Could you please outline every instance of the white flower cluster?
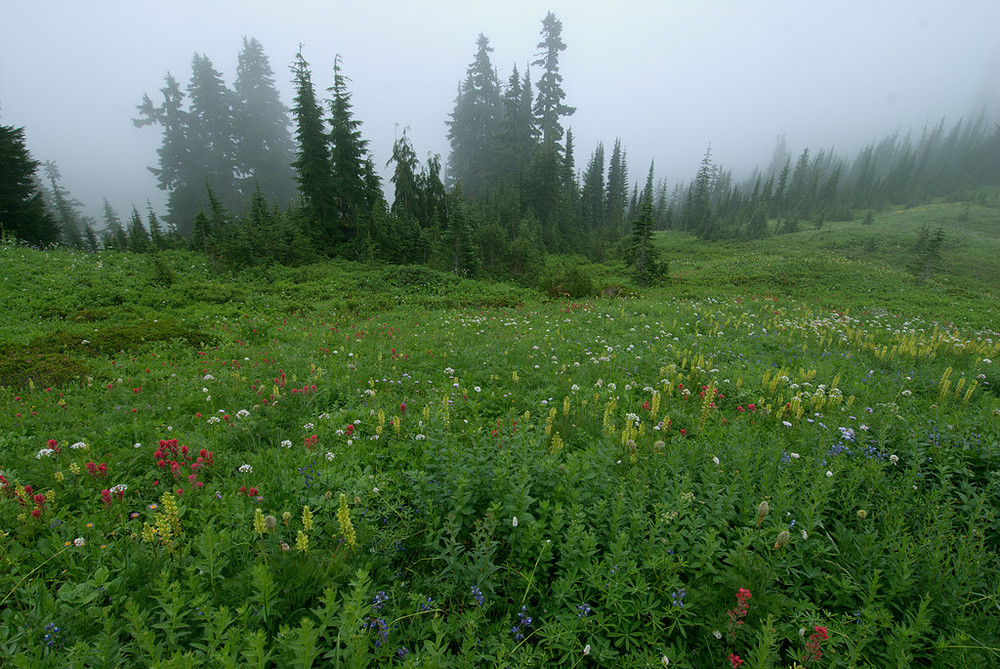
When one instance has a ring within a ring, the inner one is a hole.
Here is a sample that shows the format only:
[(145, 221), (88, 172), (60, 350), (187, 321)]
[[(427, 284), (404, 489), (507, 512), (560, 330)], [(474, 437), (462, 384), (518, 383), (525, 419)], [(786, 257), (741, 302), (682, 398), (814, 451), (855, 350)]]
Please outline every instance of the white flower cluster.
[(85, 449), (87, 448), (87, 444), (81, 441), (80, 441), (70, 445), (70, 448), (76, 450), (81, 449)]
[(50, 457), (55, 451), (49, 448), (40, 449), (36, 455), (36, 459), (40, 459), (43, 457)]
[(248, 473), (248, 474), (253, 472), (253, 467), (249, 464), (243, 464), (238, 468), (241, 473)]

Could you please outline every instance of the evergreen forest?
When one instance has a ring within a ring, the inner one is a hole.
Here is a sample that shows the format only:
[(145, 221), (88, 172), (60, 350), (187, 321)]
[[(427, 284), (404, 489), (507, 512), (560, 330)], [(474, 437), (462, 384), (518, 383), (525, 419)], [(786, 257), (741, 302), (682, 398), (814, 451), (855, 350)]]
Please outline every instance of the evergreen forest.
[(137, 128), (158, 128), (163, 137), (151, 170), (166, 198), (166, 211), (157, 212), (148, 201), (119, 213), (105, 200), (101, 222), (82, 214), (82, 204), (63, 186), (57, 163), (34, 161), (27, 148), (24, 128), (2, 127), (4, 193), (0, 221), (3, 233), (35, 245), (57, 244), (92, 252), (105, 248), (145, 253), (181, 248), (205, 252), (221, 270), (273, 263), (295, 267), (325, 258), (347, 259), (371, 265), (418, 264), (468, 277), (496, 278), (581, 297), (595, 288), (577, 268), (582, 261), (624, 263), (639, 286), (666, 280), (670, 268), (651, 243), (655, 231), (676, 230), (707, 240), (747, 241), (864, 217), (897, 206), (912, 207), (942, 198), (957, 201), (980, 186), (1000, 182), (1000, 127), (983, 112), (870, 142), (853, 156), (840, 155), (832, 148), (808, 147), (793, 156), (780, 136), (768, 161), (741, 178), (713, 160), (710, 146), (690, 180), (670, 183), (655, 173), (655, 165), (629, 166), (627, 148), (613, 136), (580, 154), (570, 124), (575, 108), (567, 103), (560, 66), (562, 23), (551, 11), (542, 21), (536, 53), (504, 77), (492, 60), (490, 39), (481, 33), (445, 124), (450, 150), (447, 156), (430, 155), (423, 162), (405, 130), (397, 137), (386, 165), (378, 165), (352, 106), (348, 65), (339, 56), (314, 71), (301, 46), (288, 68), (296, 91), (289, 107), (280, 97), (270, 59), (257, 39), (244, 38), (233, 83), (227, 83), (206, 54), (194, 54), (187, 86), (167, 72), (157, 95), (143, 94), (132, 119)]

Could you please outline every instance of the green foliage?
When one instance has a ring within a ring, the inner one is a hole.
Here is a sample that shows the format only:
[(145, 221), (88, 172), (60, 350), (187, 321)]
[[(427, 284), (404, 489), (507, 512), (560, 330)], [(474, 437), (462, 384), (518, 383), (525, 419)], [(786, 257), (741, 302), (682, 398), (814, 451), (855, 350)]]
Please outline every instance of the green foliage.
[(34, 349), (19, 349), (15, 346), (0, 346), (0, 385), (22, 389), (30, 386), (47, 387), (63, 387), (80, 381), (88, 372), (87, 366), (78, 359), (62, 353), (47, 353), (39, 352)]
[(173, 320), (142, 322), (89, 329), (75, 332), (58, 332), (33, 340), (27, 346), (26, 351), (48, 354), (66, 352), (73, 352), (79, 355), (112, 355), (121, 351), (132, 352), (156, 342), (179, 340), (192, 347), (202, 347), (210, 345), (214, 341), (214, 336), (197, 330)]
[(545, 262), (545, 267), (538, 279), (538, 285), (541, 290), (552, 297), (568, 297), (576, 299), (592, 296), (596, 294), (594, 283), (586, 265), (578, 259), (564, 259), (556, 257), (551, 257)]
[[(27, 667), (78, 663), (247, 666), (385, 665), (506, 666), (674, 664), (706, 667), (733, 653), (750, 666), (787, 666), (820, 649), (824, 663), (989, 665), (1000, 630), (989, 594), (997, 589), (996, 476), (997, 336), (988, 304), (949, 294), (950, 310), (905, 276), (810, 246), (856, 232), (857, 225), (833, 224), (801, 233), (793, 250), (773, 238), (738, 247), (672, 231), (653, 238), (679, 258), (671, 288), (631, 294), (613, 267), (551, 257), (542, 274), (619, 288), (615, 299), (541, 300), (510, 286), (483, 283), (418, 266), (372, 268), (340, 260), (291, 269), (274, 264), (221, 275), (198, 253), (167, 251), (151, 256), (3, 248), (10, 288), (5, 305), (15, 317), (0, 324), (6, 353), (45, 347), (51, 369), (86, 363), (66, 384), (0, 388), (0, 448), (6, 455), (0, 513), (7, 573), (0, 575), (0, 644)], [(74, 302), (81, 288), (120, 298), (89, 315)], [(83, 334), (104, 353), (84, 357)], [(890, 234), (898, 222), (890, 215), (878, 234)], [(889, 301), (902, 290), (911, 308)]]

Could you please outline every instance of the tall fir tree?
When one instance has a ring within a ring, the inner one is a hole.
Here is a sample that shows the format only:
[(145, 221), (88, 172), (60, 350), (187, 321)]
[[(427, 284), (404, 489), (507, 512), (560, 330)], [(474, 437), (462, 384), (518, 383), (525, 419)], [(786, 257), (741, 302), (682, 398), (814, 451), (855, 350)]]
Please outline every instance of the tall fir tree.
[(629, 176), (626, 156), (620, 140), (616, 138), (608, 168), (606, 203), (607, 211), (605, 218), (605, 228), (603, 236), (606, 244), (617, 241), (623, 235), (628, 195)]
[(350, 94), (347, 88), (349, 78), (342, 72), (339, 53), (334, 60), (334, 83), (327, 91), (333, 96), (328, 100), (331, 130), (329, 134), (333, 190), (335, 194), (338, 219), (334, 237), (330, 242), (336, 245), (364, 236), (363, 230), (358, 229), (365, 225), (373, 207), (378, 203), (381, 192), (374, 166), (367, 149), (368, 141), (363, 138), (360, 130), (361, 122), (354, 118)]
[(695, 181), (689, 188), (682, 218), (682, 228), (687, 230), (705, 239), (715, 238), (716, 228), (716, 223), (712, 205), (713, 182), (716, 170), (711, 160), (711, 146), (706, 151), (701, 162)]
[(133, 206), (129, 222), (127, 233), (129, 250), (136, 253), (144, 253), (150, 251), (150, 236), (144, 226), (137, 208)]
[(605, 214), (605, 191), (604, 170), (605, 156), (603, 143), (598, 143), (591, 156), (584, 171), (581, 198), (581, 223), (589, 232), (591, 236), (595, 235), (603, 223)]
[(119, 250), (123, 251), (128, 250), (128, 240), (125, 230), (117, 213), (105, 197), (102, 202), (104, 220), (103, 241), (104, 248)]
[(659, 258), (658, 252), (653, 243), (653, 231), (654, 227), (653, 212), (653, 164), (651, 161), (649, 173), (645, 187), (640, 198), (641, 202), (638, 206), (638, 215), (633, 222), (629, 250), (629, 256), (636, 280), (642, 286), (647, 286), (656, 282), (663, 274), (665, 270)]
[(32, 158), (26, 145), (24, 128), (0, 124), (0, 235), (11, 235), (28, 243), (42, 246), (58, 242), (60, 233), (58, 224), (46, 209), (36, 178), (36, 173), (39, 163)]
[(165, 249), (168, 244), (167, 236), (160, 223), (159, 218), (154, 210), (151, 202), (147, 199), (147, 219), (149, 222), (149, 227), (150, 247), (152, 251), (157, 251)]
[(463, 183), (463, 192), (471, 198), (484, 194), (496, 174), (501, 126), (502, 112), (499, 80), (489, 55), (493, 50), (486, 35), (479, 34), (476, 44), (477, 50), (473, 61), (468, 67), (465, 79), (459, 86), (454, 108), (448, 121), (448, 137), (451, 149), (448, 164), (448, 179), (453, 184), (460, 178)]
[(422, 209), (422, 195), (419, 180), (419, 166), (415, 151), (404, 129), (400, 137), (394, 142), (392, 156), (386, 165), (394, 165), (393, 174), (391, 178), (394, 188), (394, 196), (390, 211), (392, 215), (402, 220), (420, 221)]
[(304, 58), (300, 47), (292, 68), (294, 85), (296, 92), (292, 111), (295, 122), (295, 134), (298, 144), (298, 152), (293, 164), (298, 190), (302, 199), (305, 228), (310, 239), (318, 246), (324, 245), (335, 233), (337, 216), (329, 148), (329, 136), (326, 130), (322, 107), (318, 102), (308, 62)]
[(204, 174), (194, 162), (188, 112), (185, 108), (185, 96), (177, 80), (169, 72), (161, 89), (162, 103), (155, 105), (150, 97), (144, 94), (142, 101), (137, 107), (140, 116), (132, 121), (137, 128), (156, 124), (162, 127), (162, 140), (158, 153), (158, 167), (147, 168), (156, 176), (159, 188), (167, 193), (167, 222), (182, 235), (190, 234), (204, 185)]
[(208, 57), (200, 54), (194, 54), (192, 61), (192, 76), (187, 90), (190, 102), (189, 129), (191, 144), (188, 160), (201, 168), (201, 181), (211, 186), (216, 196), (229, 207), (237, 207), (242, 203), (236, 180), (237, 169), (236, 130), (234, 111), (234, 96)]
[(79, 249), (85, 248), (85, 240), (83, 234), (84, 224), (79, 210), (83, 204), (75, 199), (61, 183), (61, 174), (55, 162), (47, 160), (43, 165), (44, 171), (51, 188), (51, 208), (59, 225), (61, 242), (72, 248)]
[(561, 38), (562, 24), (550, 11), (542, 21), (541, 40), (537, 46), (539, 50), (532, 64), (541, 68), (541, 75), (536, 85), (537, 91), (534, 102), (534, 112), (541, 137), (541, 143), (536, 147), (530, 170), (530, 182), (526, 190), (526, 201), (543, 223), (543, 237), (549, 249), (557, 251), (564, 239), (563, 213), (569, 210), (565, 200), (565, 154), (562, 142), (564, 134), (561, 119), (574, 113), (575, 109), (564, 104), (565, 94), (562, 88), (562, 76), (559, 70), (559, 55), (566, 47)]
[(519, 74), (515, 64), (502, 97), (503, 113), (500, 142), (499, 157), (501, 168), (497, 177), (501, 184), (519, 189), (523, 188), (528, 168), (537, 140), (538, 132), (533, 110), (533, 90), (530, 74), (530, 68), (526, 68), (523, 79)]
[(537, 93), (534, 110), (541, 132), (543, 144), (559, 144), (563, 136), (562, 117), (569, 116), (575, 112), (575, 107), (568, 106), (564, 103), (565, 93), (562, 87), (563, 78), (559, 70), (559, 54), (567, 48), (561, 39), (562, 29), (562, 22), (550, 11), (542, 21), (541, 40), (537, 46), (539, 51), (533, 65), (540, 66), (542, 73), (537, 84)]
[(237, 76), (234, 85), (234, 116), (237, 133), (235, 150), (240, 190), (244, 197), (255, 195), (259, 188), (272, 199), (287, 205), (294, 195), (295, 187), (293, 171), (291, 165), (294, 159), (294, 144), (289, 130), (291, 123), (286, 106), (282, 103), (275, 85), (273, 70), (260, 42), (253, 38), (244, 37), (242, 50), (238, 58)]

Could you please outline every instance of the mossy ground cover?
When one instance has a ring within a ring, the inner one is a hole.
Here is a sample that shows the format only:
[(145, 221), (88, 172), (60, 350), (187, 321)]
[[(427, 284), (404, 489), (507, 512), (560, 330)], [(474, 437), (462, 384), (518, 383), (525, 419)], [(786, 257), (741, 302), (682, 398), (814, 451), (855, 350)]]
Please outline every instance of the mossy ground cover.
[[(957, 295), (943, 281), (917, 286), (899, 266), (812, 245), (701, 246), (675, 233), (659, 239), (670, 254), (673, 283), (624, 298), (553, 299), (511, 286), (474, 282), (420, 268), (370, 268), (338, 262), (219, 275), (202, 256), (176, 253), (158, 257), (3, 249), (2, 346), (14, 364), (0, 367), (0, 528), (0, 654), (10, 666), (661, 666), (717, 667), (988, 666), (1000, 659), (1000, 521), (1000, 334), (986, 288)], [(856, 224), (823, 238), (824, 245), (853, 236)], [(593, 282), (629, 284), (604, 267)]]

